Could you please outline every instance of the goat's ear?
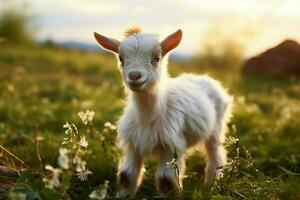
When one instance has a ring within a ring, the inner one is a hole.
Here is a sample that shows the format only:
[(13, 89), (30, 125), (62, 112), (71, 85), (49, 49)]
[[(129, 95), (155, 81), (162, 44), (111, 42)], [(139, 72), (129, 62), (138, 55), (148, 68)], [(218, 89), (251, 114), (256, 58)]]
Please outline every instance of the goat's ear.
[(162, 50), (162, 56), (166, 55), (167, 53), (178, 46), (182, 38), (182, 30), (180, 29), (170, 35), (166, 38), (160, 43)]
[(96, 32), (94, 32), (94, 36), (97, 41), (101, 47), (102, 47), (107, 50), (117, 53), (119, 52), (119, 48), (120, 42), (118, 40), (104, 36)]

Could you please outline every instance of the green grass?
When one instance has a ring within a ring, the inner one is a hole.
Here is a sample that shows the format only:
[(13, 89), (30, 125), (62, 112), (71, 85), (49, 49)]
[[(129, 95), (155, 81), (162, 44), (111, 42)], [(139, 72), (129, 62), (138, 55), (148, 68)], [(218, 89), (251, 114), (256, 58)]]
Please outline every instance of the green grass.
[[(100, 138), (91, 132), (87, 133), (77, 114), (81, 110), (89, 109), (95, 111), (94, 125), (100, 132), (103, 128), (103, 124), (108, 121), (115, 123), (122, 111), (125, 96), (123, 92), (121, 78), (113, 56), (104, 54), (44, 47), (28, 47), (0, 46), (0, 144), (8, 149), (33, 168), (38, 170), (39, 164), (36, 154), (34, 139), (36, 134), (42, 137), (39, 148), (44, 165), (49, 164), (57, 167), (58, 149), (64, 136), (63, 124), (67, 121), (75, 123), (80, 131), (87, 134), (91, 154), (87, 155), (88, 167), (94, 173), (88, 178), (92, 189), (106, 180), (110, 180), (109, 196), (115, 195), (116, 189), (116, 177), (119, 155), (109, 141), (115, 141), (116, 132), (106, 136), (105, 149)], [(239, 138), (239, 143), (233, 148), (229, 146), (229, 157), (234, 161), (231, 166), (236, 168), (228, 170), (223, 179), (210, 189), (205, 188), (203, 184), (203, 173), (205, 165), (203, 156), (198, 150), (187, 159), (187, 176), (184, 181), (183, 199), (298, 199), (300, 195), (300, 81), (294, 78), (278, 79), (277, 80), (265, 77), (241, 77), (233, 72), (209, 72), (216, 78), (223, 82), (235, 98), (234, 115), (229, 128), (229, 135)], [(155, 189), (154, 180), (156, 162), (147, 162), (146, 166), (147, 170), (143, 183), (137, 194), (137, 199), (145, 198), (150, 199), (158, 195)], [(55, 199), (54, 193), (43, 188), (40, 175), (33, 172), (22, 177), (18, 182), (27, 184), (44, 199)], [(68, 194), (73, 199), (87, 199), (91, 191), (87, 183), (73, 179)], [(204, 73), (193, 62), (175, 63), (170, 62), (170, 71), (173, 76), (183, 72)], [(7, 163), (2, 154), (0, 164)], [(238, 148), (239, 154), (235, 153)]]

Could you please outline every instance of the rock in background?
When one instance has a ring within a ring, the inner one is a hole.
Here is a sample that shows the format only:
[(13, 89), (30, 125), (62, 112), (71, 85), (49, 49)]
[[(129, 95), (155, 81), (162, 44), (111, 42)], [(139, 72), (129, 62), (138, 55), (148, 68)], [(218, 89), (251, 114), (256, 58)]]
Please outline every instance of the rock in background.
[(273, 76), (277, 76), (294, 75), (300, 77), (300, 44), (293, 40), (286, 40), (278, 45), (260, 54), (245, 61), (243, 68), (243, 74), (264, 74)]

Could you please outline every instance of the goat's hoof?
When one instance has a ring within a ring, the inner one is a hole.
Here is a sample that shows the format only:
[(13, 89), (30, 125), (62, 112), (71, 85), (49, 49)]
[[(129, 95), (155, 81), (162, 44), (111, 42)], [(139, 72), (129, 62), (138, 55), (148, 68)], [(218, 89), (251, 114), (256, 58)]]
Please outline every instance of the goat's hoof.
[(158, 186), (157, 184), (158, 189), (162, 196), (164, 196), (168, 194), (170, 194), (177, 191), (178, 189), (178, 184), (175, 184), (177, 183), (173, 181), (166, 177), (162, 177), (158, 179), (158, 184), (157, 182)]
[(119, 178), (119, 185), (124, 188), (129, 188), (130, 186), (130, 179), (128, 175), (125, 171), (121, 172), (120, 171)]

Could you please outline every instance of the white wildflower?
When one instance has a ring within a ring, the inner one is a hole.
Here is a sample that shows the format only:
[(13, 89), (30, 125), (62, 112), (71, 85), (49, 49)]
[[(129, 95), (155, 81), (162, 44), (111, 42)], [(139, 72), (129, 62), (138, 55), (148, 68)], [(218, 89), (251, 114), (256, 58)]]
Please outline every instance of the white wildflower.
[(65, 139), (64, 137), (62, 144), (65, 144), (72, 143), (74, 147), (75, 145), (74, 140), (74, 136), (75, 138), (77, 134), (78, 136), (78, 130), (75, 124), (69, 124), (67, 121), (63, 126), (63, 128), (67, 129), (65, 130), (65, 134), (68, 135)]
[(109, 181), (107, 179), (104, 184), (100, 185), (100, 188), (92, 191), (92, 192), (89, 196), (90, 199), (93, 199), (102, 200), (106, 198), (107, 198), (107, 193)]
[(78, 164), (82, 162), (81, 158), (78, 154), (77, 152), (73, 158), (73, 164)]
[(19, 192), (11, 192), (8, 196), (9, 199), (12, 200), (26, 200), (26, 194)]
[(57, 169), (52, 167), (53, 166), (47, 165), (46, 164), (45, 169), (46, 169), (52, 172), (52, 177), (50, 178), (43, 178), (43, 182), (45, 183), (45, 187), (49, 189), (52, 189), (56, 187), (59, 187), (60, 185), (59, 177), (62, 172), (61, 169)]
[(61, 168), (65, 169), (69, 169), (69, 159), (68, 155), (70, 151), (71, 150), (69, 150), (65, 148), (60, 148), (59, 150), (59, 154), (58, 163)]
[(174, 157), (171, 161), (166, 163), (166, 167), (169, 168), (176, 168), (177, 166), (177, 161)]
[(86, 110), (87, 111), (82, 111), (78, 113), (78, 115), (83, 123), (83, 124), (87, 125), (88, 123), (92, 122), (92, 121), (94, 117), (95, 113), (94, 111)]
[(237, 144), (239, 141), (239, 139), (231, 136), (229, 136), (226, 141), (226, 145), (229, 146), (231, 146)]
[(86, 169), (86, 170), (78, 172), (77, 175), (79, 180), (84, 181), (86, 181), (88, 177), (88, 175), (92, 174), (92, 172), (90, 170)]
[(73, 158), (73, 163), (75, 166), (76, 173), (77, 172), (82, 172), (86, 170), (86, 166), (87, 162), (83, 160), (82, 159), (81, 155), (79, 154), (83, 151), (77, 151), (74, 157)]
[(68, 129), (70, 126), (71, 125), (67, 122), (66, 121), (64, 125), (63, 123), (63, 128)]
[(66, 129), (65, 134), (67, 135), (71, 133), (72, 133), (72, 127), (68, 122), (64, 122), (66, 123), (63, 125), (63, 129), (64, 127)]
[(110, 123), (111, 122), (106, 122), (104, 125), (104, 127), (110, 131), (112, 131), (116, 130), (116, 126)]
[(77, 143), (82, 147), (87, 148), (88, 144), (88, 141), (87, 141), (85, 136), (81, 136), (80, 139), (81, 140)]
[(66, 144), (70, 143), (70, 138), (64, 138), (62, 144)]
[(80, 162), (76, 163), (76, 171), (78, 172), (82, 172), (86, 170), (86, 166), (87, 162), (80, 159), (78, 161)]

